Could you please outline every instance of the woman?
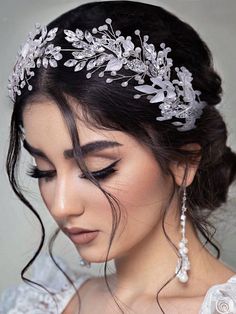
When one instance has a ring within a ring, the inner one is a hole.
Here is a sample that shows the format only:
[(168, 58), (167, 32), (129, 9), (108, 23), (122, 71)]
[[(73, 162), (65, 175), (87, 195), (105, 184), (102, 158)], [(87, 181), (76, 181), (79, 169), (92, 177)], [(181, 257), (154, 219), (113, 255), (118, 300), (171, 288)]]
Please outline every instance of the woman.
[[(228, 188), (235, 178), (236, 155), (226, 146), (227, 134), (226, 126), (220, 114), (214, 106), (221, 101), (221, 79), (212, 67), (212, 56), (207, 46), (190, 26), (162, 8), (132, 1), (102, 1), (83, 5), (62, 15), (45, 27), (38, 25), (28, 38), (20, 53), (9, 83), (9, 92), (14, 103), (7, 166), (10, 181), (14, 190), (21, 200), (40, 218), (36, 211), (22, 194), (17, 184), (16, 172), (21, 143), (34, 158), (36, 163), (29, 171), (30, 176), (38, 179), (42, 198), (59, 227), (55, 235), (61, 230), (73, 241), (85, 265), (115, 259), (116, 273), (105, 277), (96, 277), (72, 274), (60, 260), (55, 261), (75, 290), (67, 284), (57, 291), (53, 288), (49, 278), (60, 283), (59, 277), (54, 279), (53, 267), (41, 262), (35, 271), (36, 276), (28, 280), (23, 274), (40, 252), (44, 239), (44, 227), (42, 242), (34, 257), (22, 272), (22, 278), (27, 282), (35, 282), (35, 287), (27, 285), (15, 289), (16, 297), (6, 293), (2, 302), (5, 313), (31, 313), (35, 310), (39, 313), (177, 313), (236, 313), (236, 272), (218, 260), (221, 253), (212, 240), (205, 210), (209, 214), (227, 200)], [(200, 241), (198, 231), (217, 250), (217, 257), (213, 256)], [(37, 289), (36, 284), (46, 289)]]

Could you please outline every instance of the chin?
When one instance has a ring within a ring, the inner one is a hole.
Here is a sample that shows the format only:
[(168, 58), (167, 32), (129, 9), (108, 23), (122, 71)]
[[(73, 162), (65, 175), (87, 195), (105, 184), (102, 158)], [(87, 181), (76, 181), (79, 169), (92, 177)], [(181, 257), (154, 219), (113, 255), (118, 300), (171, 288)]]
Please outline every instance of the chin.
[[(76, 245), (76, 249), (80, 256), (82, 258), (91, 263), (104, 263), (106, 262), (107, 251), (106, 251), (101, 254), (101, 251), (98, 250), (98, 248), (90, 248), (86, 247), (82, 248), (81, 246)], [(110, 254), (108, 255), (107, 261), (111, 261), (117, 257)], [(110, 251), (109, 253), (111, 253)]]

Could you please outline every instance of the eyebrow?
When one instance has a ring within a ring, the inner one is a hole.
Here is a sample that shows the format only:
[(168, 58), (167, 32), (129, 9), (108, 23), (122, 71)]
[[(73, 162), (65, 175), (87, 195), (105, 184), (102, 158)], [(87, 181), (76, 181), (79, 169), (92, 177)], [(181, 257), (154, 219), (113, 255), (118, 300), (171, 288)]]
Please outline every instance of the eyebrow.
[[(114, 147), (120, 146), (124, 145), (120, 143), (115, 141), (111, 141), (99, 140), (101, 141), (96, 141), (90, 142), (82, 146), (81, 145), (81, 149), (83, 157), (85, 157), (90, 154), (104, 150), (104, 149)], [(50, 160), (49, 159), (44, 152), (39, 149), (32, 146), (24, 139), (23, 142), (23, 146), (32, 156), (37, 157), (37, 156), (47, 160), (48, 161)], [(74, 158), (74, 156), (73, 149), (68, 149), (63, 152), (63, 154), (66, 159), (73, 158)]]

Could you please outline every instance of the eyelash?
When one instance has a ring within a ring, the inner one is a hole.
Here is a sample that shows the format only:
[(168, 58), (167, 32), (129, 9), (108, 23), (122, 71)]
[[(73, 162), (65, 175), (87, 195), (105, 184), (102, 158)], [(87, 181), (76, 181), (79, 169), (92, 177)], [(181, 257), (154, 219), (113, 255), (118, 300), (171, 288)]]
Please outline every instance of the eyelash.
[[(34, 178), (40, 179), (44, 178), (47, 181), (49, 181), (55, 176), (56, 172), (55, 170), (44, 171), (37, 168), (37, 166), (32, 165), (28, 171), (27, 170), (27, 175)], [(117, 169), (114, 169), (114, 166), (121, 160), (119, 159), (107, 167), (97, 171), (93, 172), (91, 172), (94, 177), (99, 180), (103, 180), (113, 173), (117, 171)], [(81, 175), (80, 177), (82, 178), (86, 178), (85, 175)]]

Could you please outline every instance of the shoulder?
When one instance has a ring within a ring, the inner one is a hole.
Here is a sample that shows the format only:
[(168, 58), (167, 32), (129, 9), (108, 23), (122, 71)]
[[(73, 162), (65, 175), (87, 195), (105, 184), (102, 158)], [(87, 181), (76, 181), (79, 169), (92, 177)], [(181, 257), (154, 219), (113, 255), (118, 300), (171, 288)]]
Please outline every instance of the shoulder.
[(236, 274), (234, 273), (226, 282), (212, 286), (207, 292), (199, 314), (209, 314), (213, 313), (217, 314), (224, 313), (236, 313)]
[[(37, 309), (37, 314), (42, 314), (46, 312), (52, 314), (57, 313), (61, 313), (75, 292), (74, 288), (66, 278), (65, 276), (57, 267), (53, 262), (48, 254), (43, 254), (36, 259), (32, 266), (32, 275), (27, 277), (34, 282), (39, 284), (46, 288), (52, 294), (49, 294), (46, 290), (35, 284), (30, 284), (23, 282), (21, 284), (9, 287), (2, 294), (0, 298), (0, 314), (27, 314), (34, 313)], [(92, 276), (89, 274), (77, 273), (70, 268), (64, 260), (59, 257), (54, 257), (57, 263), (73, 282), (77, 289), (86, 279)]]

